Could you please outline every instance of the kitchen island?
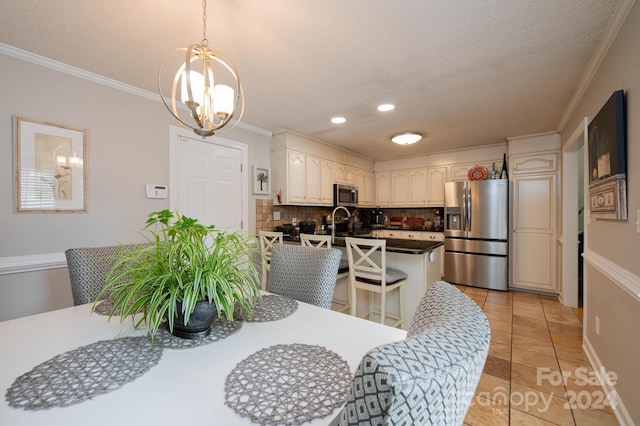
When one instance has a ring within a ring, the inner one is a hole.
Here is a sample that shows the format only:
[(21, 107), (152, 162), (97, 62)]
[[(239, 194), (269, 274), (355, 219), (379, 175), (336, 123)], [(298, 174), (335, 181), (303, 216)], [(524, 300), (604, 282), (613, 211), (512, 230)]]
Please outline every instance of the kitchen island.
[[(387, 267), (394, 268), (405, 272), (408, 276), (405, 286), (404, 317), (403, 327), (406, 331), (424, 292), (433, 282), (441, 279), (440, 269), (442, 241), (428, 241), (397, 239), (386, 239), (387, 243), (386, 250), (386, 257)], [(357, 315), (363, 315), (368, 309), (368, 298), (374, 294), (358, 289), (357, 298)], [(387, 310), (390, 314), (399, 315), (399, 292), (394, 291), (387, 296)], [(347, 300), (347, 278), (336, 283), (335, 297), (340, 300)], [(345, 237), (336, 237), (333, 247), (342, 250), (344, 260), (346, 257)], [(379, 298), (375, 298), (374, 309), (379, 310)]]

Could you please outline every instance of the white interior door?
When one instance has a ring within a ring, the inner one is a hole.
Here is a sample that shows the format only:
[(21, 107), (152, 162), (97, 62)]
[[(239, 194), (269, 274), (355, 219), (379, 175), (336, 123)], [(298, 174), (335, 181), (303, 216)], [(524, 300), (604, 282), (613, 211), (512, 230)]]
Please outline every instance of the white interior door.
[(174, 134), (171, 155), (172, 170), (171, 201), (172, 209), (177, 209), (181, 214), (196, 218), (203, 224), (214, 225), (219, 229), (235, 230), (246, 229), (247, 214), (246, 210), (247, 186), (245, 173), (246, 153), (242, 146), (235, 146), (234, 142), (214, 137), (204, 140)]

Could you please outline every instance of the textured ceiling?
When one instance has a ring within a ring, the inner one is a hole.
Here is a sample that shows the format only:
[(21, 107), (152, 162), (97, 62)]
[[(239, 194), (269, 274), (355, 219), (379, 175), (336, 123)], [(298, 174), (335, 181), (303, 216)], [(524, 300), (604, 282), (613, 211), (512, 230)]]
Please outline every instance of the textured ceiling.
[[(243, 122), (275, 132), (288, 129), (343, 147), (375, 159), (421, 154), (503, 141), (507, 137), (557, 130), (583, 75), (621, 0), (485, 0), (481, 1), (453, 0), (208, 0), (208, 38), (213, 49), (224, 53), (237, 67), (244, 86), (246, 107)], [(169, 50), (201, 41), (202, 25), (200, 0), (54, 0), (0, 0), (0, 41), (155, 93), (158, 65)], [(423, 131), (427, 138), (413, 146), (397, 146), (388, 140), (392, 134), (407, 130)], [(378, 104), (387, 102), (396, 104), (396, 110), (384, 114), (375, 110)], [(347, 117), (347, 123), (333, 126), (328, 120), (336, 114)]]

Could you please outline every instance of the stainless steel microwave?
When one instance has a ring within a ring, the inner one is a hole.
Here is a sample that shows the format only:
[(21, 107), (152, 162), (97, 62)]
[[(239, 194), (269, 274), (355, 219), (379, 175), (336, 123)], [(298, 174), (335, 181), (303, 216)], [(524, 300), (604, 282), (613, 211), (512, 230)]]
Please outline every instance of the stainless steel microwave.
[(339, 184), (334, 184), (334, 206), (357, 206), (358, 202), (358, 187), (349, 185)]

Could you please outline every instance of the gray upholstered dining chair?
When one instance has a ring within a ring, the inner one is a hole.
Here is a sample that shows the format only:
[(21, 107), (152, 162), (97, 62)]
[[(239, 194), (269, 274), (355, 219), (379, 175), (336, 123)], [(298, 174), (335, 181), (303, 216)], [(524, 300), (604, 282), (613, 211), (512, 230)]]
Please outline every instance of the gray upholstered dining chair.
[(268, 286), (269, 292), (328, 309), (330, 309), (335, 287), (336, 277), (342, 253), (336, 249), (320, 249), (305, 246), (276, 244), (273, 248), (271, 259)]
[(123, 250), (140, 247), (142, 244), (130, 244), (126, 245), (77, 248), (72, 248), (65, 251), (74, 304), (77, 305), (85, 304), (94, 301), (105, 281), (108, 272), (112, 264), (114, 256), (119, 250)]
[[(346, 298), (342, 299), (336, 298), (335, 291), (332, 303), (336, 306), (335, 310), (338, 312), (346, 312), (350, 311), (350, 303), (349, 274), (349, 269), (348, 260), (341, 257), (338, 272), (336, 278), (336, 286), (341, 281), (345, 281)], [(308, 234), (300, 233), (300, 239), (301, 245), (306, 246), (320, 248), (325, 248), (332, 249), (331, 235), (322, 235)]]
[(462, 425), (487, 359), (491, 336), (489, 323), (484, 313), (473, 301), (450, 284), (443, 281), (439, 281), (432, 284), (423, 296), (412, 320), (406, 339), (374, 348), (363, 357), (356, 371), (348, 393), (346, 406), (332, 424), (348, 425), (363, 424), (392, 425)]

